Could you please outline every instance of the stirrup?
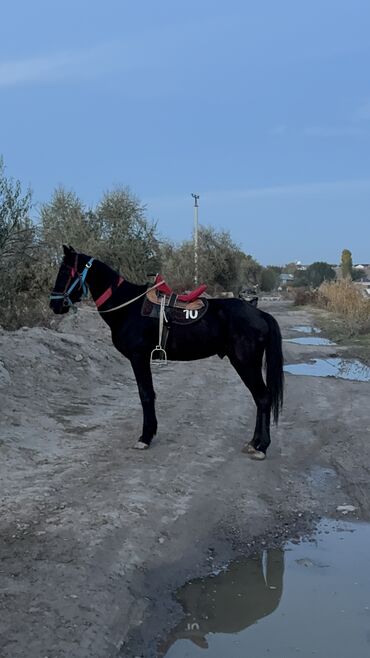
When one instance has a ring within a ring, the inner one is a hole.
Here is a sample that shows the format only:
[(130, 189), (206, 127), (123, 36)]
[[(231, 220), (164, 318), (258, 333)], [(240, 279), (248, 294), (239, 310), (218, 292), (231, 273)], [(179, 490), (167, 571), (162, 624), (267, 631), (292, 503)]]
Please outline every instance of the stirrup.
[(159, 345), (158, 345), (153, 349), (151, 353), (150, 360), (151, 364), (155, 363), (158, 365), (167, 365), (168, 362), (167, 357), (166, 350)]

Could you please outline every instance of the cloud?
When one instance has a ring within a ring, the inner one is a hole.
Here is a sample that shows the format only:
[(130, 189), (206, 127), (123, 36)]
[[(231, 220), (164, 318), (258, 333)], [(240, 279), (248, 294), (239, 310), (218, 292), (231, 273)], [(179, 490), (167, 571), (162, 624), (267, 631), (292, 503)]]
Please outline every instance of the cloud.
[(122, 58), (122, 46), (120, 46), (120, 58), (116, 57), (118, 49), (117, 44), (102, 44), (89, 49), (59, 52), (46, 55), (18, 60), (0, 61), (0, 87), (7, 87), (38, 82), (47, 82), (66, 79), (74, 79), (83, 77), (90, 78), (102, 73), (108, 69), (115, 67), (118, 61), (121, 68), (124, 64)]
[[(345, 195), (356, 192), (370, 192), (370, 180), (362, 179), (348, 180), (316, 182), (312, 182), (297, 184), (251, 188), (218, 190), (200, 192), (200, 205), (205, 204), (214, 204), (238, 202), (243, 200), (312, 197), (330, 196), (334, 194), (338, 196)], [(155, 197), (145, 200), (149, 207), (152, 206), (164, 208), (175, 208), (181, 206), (188, 206), (191, 202), (190, 194), (185, 194), (181, 196)]]
[[(89, 48), (47, 53), (37, 57), (33, 56), (17, 60), (0, 61), (0, 88), (36, 83), (64, 80), (92, 78), (110, 71), (154, 70), (160, 67), (166, 70), (181, 48), (185, 55), (191, 40), (199, 44), (203, 43), (205, 30), (207, 30), (207, 38), (216, 40), (220, 30), (231, 29), (233, 24), (216, 18), (195, 22), (190, 19), (179, 26), (170, 24), (155, 28), (149, 27), (136, 34), (130, 33), (115, 41), (96, 45)], [(158, 78), (154, 83), (158, 85)]]
[(316, 125), (306, 126), (303, 130), (303, 134), (308, 137), (329, 138), (354, 137), (370, 137), (370, 132), (368, 123), (370, 120), (370, 100), (366, 100), (353, 112), (351, 116), (347, 117), (347, 120), (338, 125)]
[(361, 127), (350, 124), (351, 125), (333, 126), (318, 126), (309, 126), (304, 128), (303, 133), (305, 136), (312, 137), (326, 138), (349, 137), (359, 137), (370, 136), (370, 131), (365, 130)]
[(370, 121), (370, 100), (363, 104), (355, 111), (354, 116), (354, 120), (359, 122), (360, 121)]
[[(266, 198), (287, 197), (307, 195), (314, 196), (331, 193), (337, 193), (343, 191), (365, 189), (370, 190), (370, 180), (346, 180), (326, 182), (313, 182), (298, 184), (252, 188), (241, 190), (229, 190), (210, 193), (210, 197), (217, 200), (223, 197), (229, 197), (233, 196), (237, 199)], [(206, 193), (204, 196), (209, 197)]]
[(282, 124), (279, 124), (277, 125), (271, 129), (270, 134), (276, 136), (282, 136), (286, 134), (287, 130), (287, 129), (286, 125)]

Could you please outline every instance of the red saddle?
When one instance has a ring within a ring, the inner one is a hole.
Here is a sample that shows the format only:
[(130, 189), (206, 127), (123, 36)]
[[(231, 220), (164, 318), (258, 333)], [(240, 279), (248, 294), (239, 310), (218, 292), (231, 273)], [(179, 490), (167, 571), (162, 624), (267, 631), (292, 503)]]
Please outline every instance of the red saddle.
[[(206, 284), (202, 284), (197, 288), (189, 293), (183, 294), (179, 294), (177, 297), (178, 300), (184, 302), (189, 303), (195, 300), (206, 290), (207, 286)], [(160, 283), (162, 284), (156, 288), (159, 292), (167, 296), (171, 296), (174, 292), (167, 284), (163, 278), (159, 273), (155, 280), (155, 284)]]

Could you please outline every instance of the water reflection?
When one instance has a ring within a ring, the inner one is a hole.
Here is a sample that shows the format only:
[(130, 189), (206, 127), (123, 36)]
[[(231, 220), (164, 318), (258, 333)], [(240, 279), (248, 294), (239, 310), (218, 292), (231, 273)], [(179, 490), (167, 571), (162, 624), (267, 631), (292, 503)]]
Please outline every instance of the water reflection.
[(292, 330), (302, 333), (311, 334), (317, 333), (321, 333), (321, 329), (313, 326), (301, 325), (296, 325), (292, 327)]
[(328, 377), (334, 377), (348, 380), (352, 380), (364, 382), (370, 381), (370, 367), (369, 367), (357, 360), (349, 360), (337, 358), (329, 358), (325, 359), (311, 359), (308, 363), (288, 364), (283, 368), (288, 373), (296, 375), (302, 375)]
[(286, 544), (284, 562), (282, 551), (270, 551), (261, 559), (240, 561), (231, 565), (227, 571), (212, 578), (194, 581), (179, 591), (178, 598), (187, 614), (174, 630), (162, 651), (157, 655), (169, 658), (200, 658), (205, 655), (214, 658), (290, 658), (349, 658), (369, 658), (370, 586), (370, 524), (325, 520), (318, 525), (314, 540)]
[(296, 338), (284, 339), (286, 342), (304, 345), (336, 345), (336, 343), (330, 340), (330, 339), (312, 336), (308, 337), (300, 337)]
[(210, 577), (189, 582), (177, 593), (177, 599), (183, 608), (185, 616), (172, 632), (166, 644), (162, 649), (164, 655), (177, 640), (184, 639), (191, 640), (198, 648), (208, 649), (207, 635), (211, 633), (235, 634), (254, 624), (260, 619), (269, 615), (278, 607), (283, 591), (284, 554), (282, 549), (272, 549), (255, 558), (245, 559), (232, 563), (228, 569)]

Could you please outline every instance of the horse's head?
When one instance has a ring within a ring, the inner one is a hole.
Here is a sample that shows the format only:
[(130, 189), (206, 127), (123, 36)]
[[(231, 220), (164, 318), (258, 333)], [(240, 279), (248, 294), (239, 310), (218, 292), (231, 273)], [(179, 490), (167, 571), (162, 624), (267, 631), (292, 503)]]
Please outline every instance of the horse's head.
[(50, 308), (57, 314), (63, 314), (68, 312), (72, 305), (80, 301), (83, 295), (86, 291), (85, 279), (93, 259), (84, 254), (78, 253), (70, 246), (63, 245), (64, 256), (57, 275), (53, 290), (50, 296)]

